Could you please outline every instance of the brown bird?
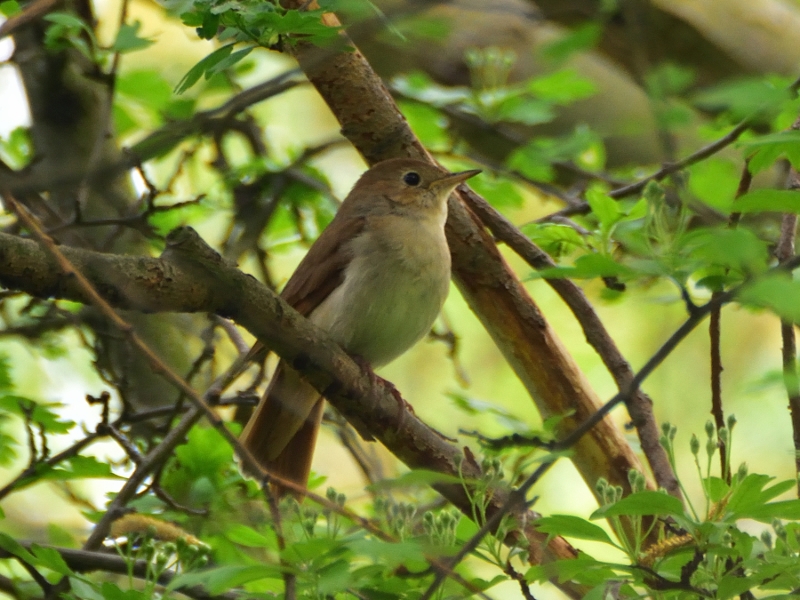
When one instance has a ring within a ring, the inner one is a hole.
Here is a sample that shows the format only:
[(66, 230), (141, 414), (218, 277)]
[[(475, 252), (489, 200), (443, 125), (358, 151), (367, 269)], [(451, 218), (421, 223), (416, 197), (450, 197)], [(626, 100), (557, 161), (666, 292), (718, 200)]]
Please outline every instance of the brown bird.
[[(451, 173), (439, 167), (419, 160), (403, 158), (388, 160), (377, 164), (363, 174), (342, 204), (336, 216), (312, 246), (288, 282), (281, 295), (295, 309), (328, 332), (348, 353), (375, 367), (388, 363), (410, 348), (428, 332), (439, 312), (449, 290), (450, 256), (444, 233), (448, 197), (457, 185), (480, 172), (476, 170)], [(297, 373), (281, 360), (266, 392), (242, 434), (242, 443), (269, 472), (304, 486), (308, 479), (314, 447), (323, 411), (323, 397)]]

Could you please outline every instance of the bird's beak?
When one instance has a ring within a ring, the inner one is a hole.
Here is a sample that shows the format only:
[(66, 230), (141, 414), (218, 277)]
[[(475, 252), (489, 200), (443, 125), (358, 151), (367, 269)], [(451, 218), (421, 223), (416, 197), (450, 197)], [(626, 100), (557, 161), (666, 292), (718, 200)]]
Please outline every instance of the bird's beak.
[(444, 188), (452, 186), (453, 187), (482, 172), (481, 170), (467, 170), (446, 175), (435, 181), (437, 187)]

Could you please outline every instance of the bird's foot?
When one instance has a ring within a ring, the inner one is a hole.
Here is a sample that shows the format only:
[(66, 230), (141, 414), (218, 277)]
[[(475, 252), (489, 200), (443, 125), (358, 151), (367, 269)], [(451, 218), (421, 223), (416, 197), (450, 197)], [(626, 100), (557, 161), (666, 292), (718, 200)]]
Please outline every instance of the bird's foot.
[(404, 422), (406, 412), (410, 412), (414, 414), (413, 408), (402, 396), (399, 391), (393, 383), (377, 375), (370, 364), (363, 357), (356, 355), (351, 355), (355, 362), (369, 375), (371, 386), (374, 387), (380, 385), (389, 392), (398, 404), (399, 414), (397, 426), (397, 430), (401, 429)]

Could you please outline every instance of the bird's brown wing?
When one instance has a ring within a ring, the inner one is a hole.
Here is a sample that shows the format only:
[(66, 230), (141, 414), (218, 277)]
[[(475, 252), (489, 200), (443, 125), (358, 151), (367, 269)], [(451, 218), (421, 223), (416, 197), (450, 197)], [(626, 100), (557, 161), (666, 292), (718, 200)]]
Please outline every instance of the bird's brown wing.
[[(337, 215), (314, 243), (298, 266), (281, 293), (281, 297), (302, 315), (307, 317), (320, 303), (342, 283), (344, 276), (344, 270), (350, 258), (348, 243), (363, 230), (365, 218), (344, 218), (346, 215)], [(248, 353), (246, 364), (253, 362), (263, 362), (268, 352), (263, 344), (257, 341)]]
[[(323, 399), (317, 391), (303, 380), (297, 372), (281, 361), (264, 396), (254, 412), (242, 436), (242, 442), (265, 469), (273, 475), (304, 485), (307, 481), (323, 407)], [(361, 233), (364, 226), (364, 218), (343, 218), (347, 215), (339, 214), (323, 232), (303, 259), (281, 294), (284, 299), (304, 316), (309, 316), (320, 303), (342, 283), (346, 267), (350, 259), (349, 242)]]
[(351, 257), (349, 243), (360, 234), (364, 227), (365, 218), (335, 218), (314, 243), (289, 280), (281, 294), (284, 299), (300, 313), (307, 317), (335, 289), (342, 283), (345, 269)]

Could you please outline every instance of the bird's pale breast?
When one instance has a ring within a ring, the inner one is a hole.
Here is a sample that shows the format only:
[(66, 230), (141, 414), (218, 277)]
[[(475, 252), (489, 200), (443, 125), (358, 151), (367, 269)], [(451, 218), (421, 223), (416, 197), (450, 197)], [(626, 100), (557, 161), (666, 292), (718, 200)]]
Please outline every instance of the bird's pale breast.
[(333, 338), (349, 352), (362, 357), (375, 366), (386, 364), (407, 350), (427, 333), (439, 312), (448, 292), (450, 275), (450, 257), (440, 220), (386, 217), (353, 240), (353, 259), (346, 268), (344, 282), (311, 314), (311, 320), (329, 331)]

